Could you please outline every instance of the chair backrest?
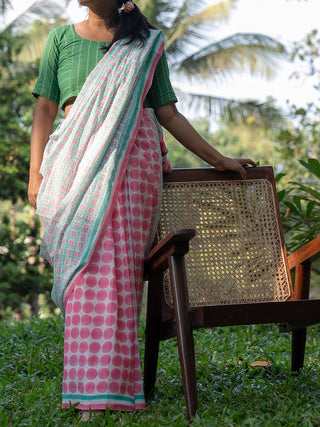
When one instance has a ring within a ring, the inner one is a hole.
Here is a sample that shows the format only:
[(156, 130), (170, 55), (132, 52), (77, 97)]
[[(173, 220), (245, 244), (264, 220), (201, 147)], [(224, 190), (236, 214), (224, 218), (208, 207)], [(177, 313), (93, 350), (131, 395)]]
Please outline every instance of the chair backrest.
[[(194, 228), (197, 234), (190, 242), (190, 250), (186, 257), (189, 302), (191, 307), (239, 303), (282, 301), (289, 299), (292, 294), (292, 286), (289, 272), (272, 167), (247, 168), (247, 180), (241, 180), (238, 174), (230, 172), (219, 172), (212, 168), (190, 169), (176, 169), (164, 177), (164, 185), (161, 217), (158, 232), (159, 238), (163, 237), (174, 229), (181, 228)], [(165, 274), (165, 298), (168, 305), (172, 307), (169, 273)]]

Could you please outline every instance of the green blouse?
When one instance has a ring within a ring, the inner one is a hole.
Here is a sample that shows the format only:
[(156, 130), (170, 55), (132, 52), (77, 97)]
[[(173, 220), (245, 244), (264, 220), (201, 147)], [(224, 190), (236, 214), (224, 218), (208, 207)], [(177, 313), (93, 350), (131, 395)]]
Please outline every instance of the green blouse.
[[(40, 63), (39, 76), (34, 89), (32, 92), (34, 96), (42, 96), (50, 100), (57, 102), (63, 108), (65, 103), (69, 98), (77, 96), (81, 89), (87, 77), (95, 66), (105, 54), (103, 48), (108, 44), (105, 42), (88, 40), (81, 37), (77, 34), (72, 24), (57, 27), (51, 31), (46, 42)], [(163, 53), (156, 67), (153, 80), (152, 85), (147, 95), (147, 104), (154, 109), (169, 102), (177, 102), (177, 99), (169, 79), (169, 72), (165, 53)]]

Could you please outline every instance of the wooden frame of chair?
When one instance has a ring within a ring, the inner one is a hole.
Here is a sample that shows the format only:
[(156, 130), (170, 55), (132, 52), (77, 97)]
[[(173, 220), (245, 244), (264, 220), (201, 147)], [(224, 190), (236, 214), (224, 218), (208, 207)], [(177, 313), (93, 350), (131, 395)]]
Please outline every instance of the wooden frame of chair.
[[(287, 270), (295, 270), (295, 283), (289, 300), (278, 302), (260, 302), (194, 307), (190, 310), (184, 257), (189, 249), (189, 242), (196, 234), (195, 229), (174, 229), (170, 234), (156, 245), (147, 257), (145, 264), (145, 270), (146, 276), (149, 281), (148, 290), (146, 333), (145, 348), (144, 377), (145, 393), (148, 398), (152, 392), (155, 384), (160, 341), (177, 335), (180, 363), (187, 409), (187, 416), (191, 419), (195, 414), (198, 406), (197, 399), (197, 388), (196, 371), (193, 336), (192, 329), (197, 328), (209, 328), (219, 326), (259, 324), (268, 323), (279, 323), (283, 331), (292, 331), (292, 352), (291, 367), (292, 371), (298, 371), (303, 367), (306, 339), (306, 326), (320, 322), (320, 300), (309, 300), (309, 294), (311, 263), (320, 257), (320, 236), (292, 254), (286, 260)], [(164, 182), (203, 180), (221, 180), (240, 179), (237, 174), (230, 172), (219, 172), (213, 169), (200, 169), (174, 170), (164, 177)], [(278, 219), (281, 227), (281, 220), (276, 195), (275, 184), (272, 167), (247, 168), (247, 179), (267, 179), (272, 183), (276, 202)], [(173, 308), (168, 307), (165, 301), (162, 282), (163, 278), (163, 272), (169, 268), (170, 272)], [(281, 235), (284, 246), (283, 232), (281, 228)]]

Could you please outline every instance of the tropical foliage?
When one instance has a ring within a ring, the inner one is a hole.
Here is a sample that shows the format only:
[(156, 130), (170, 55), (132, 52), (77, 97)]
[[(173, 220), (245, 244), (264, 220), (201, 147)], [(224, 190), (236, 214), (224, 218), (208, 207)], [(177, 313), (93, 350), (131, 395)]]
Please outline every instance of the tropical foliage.
[(307, 161), (301, 160), (300, 162), (309, 173), (309, 177), (300, 177), (291, 182), (288, 190), (281, 190), (279, 193), (279, 198), (283, 203), (283, 214), (284, 220), (283, 222), (284, 230), (290, 238), (288, 241), (289, 250), (293, 250), (298, 248), (310, 241), (319, 235), (320, 227), (320, 162), (316, 159), (310, 157)]
[(34, 80), (37, 71), (36, 66), (31, 64), (27, 67), (23, 64), (15, 61), (13, 58), (20, 52), (23, 46), (22, 39), (17, 38), (9, 31), (4, 31), (0, 33), (0, 148), (1, 152), (0, 165), (0, 178), (1, 182), (0, 199), (10, 199), (14, 204), (19, 197), (25, 197), (28, 177), (29, 151), (30, 128), (32, 120), (32, 107), (30, 101), (30, 95), (29, 86), (30, 82)]
[(13, 316), (21, 318), (39, 313), (39, 294), (46, 296), (46, 300), (50, 306), (50, 292), (53, 283), (52, 278), (52, 270), (46, 266), (44, 260), (40, 258), (40, 221), (35, 217), (33, 211), (27, 208), (23, 209), (20, 207), (22, 211), (19, 216), (23, 219), (17, 219), (17, 214), (12, 222), (8, 215), (3, 215), (0, 225), (0, 241), (6, 244), (0, 247), (0, 318), (9, 318)]
[[(225, 38), (217, 40), (214, 36), (214, 31), (223, 21), (227, 21), (237, 4), (237, 0), (221, 0), (217, 2), (206, 0), (200, 2), (196, 0), (183, 0), (175, 2), (168, 0), (142, 0), (138, 3), (154, 25), (163, 30), (165, 37), (165, 47), (174, 83), (180, 91), (180, 96), (184, 101), (188, 101), (188, 94), (183, 88), (185, 81), (181, 76), (208, 79), (216, 84), (223, 79), (233, 77), (235, 73), (246, 72), (268, 78), (276, 73), (278, 59), (286, 57), (285, 48), (281, 43), (270, 37), (259, 33), (242, 33), (232, 34)], [(253, 101), (247, 102), (232, 101), (206, 93), (196, 93), (192, 91), (192, 100), (199, 103), (206, 108), (206, 113), (213, 113), (222, 114), (225, 119), (238, 119), (253, 114), (272, 120), (270, 116), (275, 114), (280, 115), (279, 111), (273, 106), (257, 103)]]
[[(280, 131), (276, 144), (277, 150), (282, 162), (282, 172), (279, 176), (279, 198), (282, 211), (283, 223), (288, 249), (292, 251), (300, 247), (320, 234), (320, 165), (319, 161), (320, 153), (320, 123), (319, 119), (320, 107), (319, 102), (311, 102), (302, 108), (295, 105), (290, 105), (290, 125)], [(320, 40), (318, 30), (313, 30), (300, 42), (295, 43), (291, 56), (292, 60), (299, 59), (301, 65), (293, 75), (294, 78), (307, 80), (311, 79), (320, 97)], [(314, 293), (319, 295), (319, 285), (320, 263), (313, 265), (313, 273)]]
[(25, 64), (15, 59), (23, 47), (23, 39), (13, 35), (11, 31), (7, 30), (0, 33), (0, 173), (0, 207), (0, 307), (0, 318), (12, 314), (11, 308), (20, 310), (23, 303), (28, 302), (32, 308), (33, 312), (37, 312), (37, 302), (39, 293), (48, 293), (51, 286), (52, 271), (45, 267), (44, 261), (39, 258), (40, 224), (34, 217), (28, 206), (24, 207), (26, 200), (28, 178), (30, 129), (32, 121), (33, 107), (30, 96), (30, 83), (34, 81), (37, 71), (37, 64)]
[[(31, 100), (30, 91), (36, 75), (38, 63), (29, 58), (39, 58), (44, 34), (54, 25), (61, 22), (54, 18), (37, 20), (31, 25), (30, 20), (45, 10), (51, 15), (59, 10), (53, 3), (41, 1), (31, 6), (24, 17), (19, 17), (0, 32), (0, 201), (0, 302), (0, 318), (12, 313), (4, 304), (17, 308), (28, 302), (36, 313), (39, 293), (48, 295), (52, 279), (51, 269), (47, 268), (39, 256), (40, 226), (26, 200), (28, 173), (30, 132), (33, 104)], [(207, 119), (198, 119), (195, 123), (196, 127), (207, 140), (226, 153), (226, 145), (231, 156), (238, 157), (250, 151), (264, 163), (280, 164), (283, 170), (289, 173), (279, 181), (288, 184), (297, 169), (298, 160), (308, 161), (308, 156), (317, 156), (319, 147), (318, 136), (317, 107), (313, 104), (304, 109), (292, 106), (292, 125), (279, 129), (283, 124), (273, 108), (273, 100), (270, 101), (269, 121), (262, 122), (267, 131), (261, 129), (261, 119), (251, 112), (257, 112), (256, 106), (247, 114), (243, 114), (243, 109), (229, 108), (225, 100), (224, 107), (225, 115), (239, 114), (243, 123), (230, 126), (221, 122), (218, 129), (213, 133)], [(225, 68), (217, 69), (214, 73), (226, 75), (233, 70), (243, 69), (245, 62), (231, 60), (211, 62), (223, 52), (214, 48), (216, 41), (212, 40), (201, 50), (209, 24), (218, 25), (220, 19), (227, 19), (237, 0), (221, 1), (212, 6), (204, 7), (205, 3), (179, 1), (174, 4), (166, 0), (159, 1), (141, 0), (141, 4), (145, 11), (155, 23), (166, 31), (168, 57), (174, 70), (178, 72), (186, 72), (186, 63), (192, 73), (194, 55), (203, 53), (202, 63), (214, 68), (225, 64)], [(309, 184), (303, 181), (303, 186), (282, 194), (283, 215), (289, 217), (285, 222), (289, 244), (295, 235), (295, 226), (301, 235), (307, 234), (304, 228), (306, 215), (314, 221), (317, 214), (317, 200), (315, 194), (305, 191)], [(167, 143), (170, 150), (169, 156), (175, 167), (206, 165), (167, 136)], [(306, 61), (313, 57), (312, 66), (316, 69), (314, 45), (319, 50), (315, 33), (297, 46), (295, 55), (302, 55)], [(244, 56), (250, 40), (263, 40), (256, 37), (235, 35), (231, 50), (230, 39), (226, 55)], [(253, 71), (261, 68), (248, 65), (254, 56), (263, 58), (263, 49), (253, 47), (254, 53), (246, 59), (247, 69)], [(301, 198), (300, 220), (292, 206), (297, 206), (297, 196)], [(11, 1), (1, 1), (0, 12), (8, 11)], [(281, 54), (281, 45), (274, 46), (274, 55)], [(272, 42), (266, 38), (266, 54)], [(316, 233), (316, 225), (311, 225), (312, 233)], [(188, 52), (191, 59), (189, 63), (184, 52)], [(195, 69), (196, 73), (202, 73), (202, 67)], [(309, 175), (315, 182), (319, 178)], [(267, 73), (268, 59), (264, 66)], [(218, 42), (219, 47), (228, 45)], [(307, 169), (302, 168), (301, 177)], [(26, 56), (26, 45), (30, 50)], [(303, 51), (305, 45), (310, 47)]]
[(216, 79), (234, 72), (247, 70), (269, 77), (275, 70), (275, 61), (277, 57), (282, 57), (285, 51), (283, 45), (270, 37), (261, 34), (245, 33), (231, 35), (221, 40), (215, 40), (211, 35), (215, 27), (223, 20), (227, 20), (235, 7), (238, 0), (224, 0), (219, 2), (191, 0), (185, 0), (174, 2), (167, 0), (141, 0), (141, 7), (153, 24), (164, 31), (166, 40), (165, 47), (173, 71), (182, 71), (190, 75), (199, 75)]
[[(276, 72), (277, 59), (286, 55), (284, 46), (274, 39), (263, 34), (251, 33), (240, 33), (232, 35), (220, 40), (214, 39), (212, 29), (217, 28), (222, 21), (227, 21), (239, 0), (221, 0), (215, 3), (211, 0), (205, 0), (201, 3), (197, 0), (181, 0), (173, 3), (169, 0), (139, 0), (138, 4), (153, 24), (164, 31), (166, 41), (165, 46), (172, 75), (176, 76), (175, 85), (184, 101), (188, 102), (189, 92), (181, 91), (181, 86), (177, 85), (181, 73), (189, 78), (194, 77), (209, 78), (213, 80), (230, 77), (235, 73), (248, 72), (269, 78)], [(192, 101), (196, 101), (206, 108), (207, 113), (222, 114), (226, 121), (230, 120), (237, 121), (253, 113), (265, 121), (270, 122), (275, 114), (279, 117), (281, 113), (274, 106), (267, 103), (258, 103), (252, 100), (240, 102), (202, 93), (193, 93), (191, 97)], [(47, 15), (51, 17), (64, 16), (64, 12), (61, 5), (68, 5), (70, 0), (35, 1), (28, 10), (15, 19), (9, 26), (13, 30), (21, 29), (23, 25), (31, 21), (37, 16)], [(52, 19), (51, 25), (42, 25), (38, 24), (38, 28), (23, 34), (27, 41), (22, 57), (33, 61), (40, 57), (46, 37), (52, 26)], [(4, 0), (6, 11), (11, 3)], [(59, 20), (56, 25), (64, 22)]]
[(12, 8), (12, 4), (11, 0), (0, 0), (0, 14), (3, 15), (10, 9)]
[(318, 30), (313, 30), (300, 41), (295, 43), (294, 47), (291, 54), (291, 60), (297, 62), (297, 70), (293, 73), (292, 77), (301, 81), (310, 81), (313, 85), (318, 94), (318, 102), (309, 102), (306, 106), (289, 105), (288, 115), (291, 124), (282, 129), (278, 136), (278, 141), (277, 148), (283, 159), (285, 159), (283, 166), (283, 171), (286, 175), (285, 180), (288, 181), (300, 175), (306, 175), (306, 169), (299, 165), (299, 160), (303, 160), (306, 162), (308, 158), (320, 158), (320, 103), (320, 39)]
[[(38, 17), (52, 17), (60, 15), (60, 16), (64, 13), (64, 9), (58, 0), (39, 0), (33, 2), (24, 12), (17, 16), (12, 21), (4, 23), (2, 30), (9, 30), (15, 33), (20, 33), (25, 25), (35, 21)], [(12, 9), (13, 4), (11, 0), (0, 0), (0, 15), (5, 16), (8, 11)], [(65, 0), (64, 3), (67, 4), (71, 1), (69, 0)]]
[[(40, 231), (40, 222), (34, 218), (34, 212), (26, 203), (29, 163), (29, 148), (30, 134), (33, 112), (33, 104), (30, 93), (32, 85), (37, 75), (38, 64), (33, 62), (21, 60), (21, 54), (27, 43), (26, 33), (18, 32), (18, 23), (26, 21), (17, 19), (0, 32), (0, 180), (1, 184), (0, 192), (0, 318), (12, 315), (12, 309), (17, 311), (17, 315), (25, 314), (22, 308), (25, 302), (29, 304), (33, 313), (38, 313), (38, 294), (48, 294), (51, 287), (52, 271), (48, 269), (39, 255)], [(2, 2), (1, 12), (8, 10), (10, 3)], [(41, 11), (41, 7), (31, 7), (32, 14)]]

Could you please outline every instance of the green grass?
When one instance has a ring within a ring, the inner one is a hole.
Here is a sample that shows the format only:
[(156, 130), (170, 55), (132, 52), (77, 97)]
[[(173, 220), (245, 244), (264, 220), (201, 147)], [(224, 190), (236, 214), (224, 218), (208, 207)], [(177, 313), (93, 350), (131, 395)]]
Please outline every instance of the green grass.
[[(220, 328), (195, 332), (199, 403), (199, 409), (192, 425), (197, 426), (320, 426), (320, 335), (316, 327), (309, 329), (306, 354), (305, 368), (299, 376), (292, 376), (289, 369), (290, 361), (290, 334), (278, 334), (277, 326), (259, 326)], [(177, 354), (177, 345), (174, 339), (161, 344), (161, 354), (155, 394), (146, 411), (131, 413), (110, 412), (95, 417), (85, 424), (80, 422), (78, 411), (60, 409), (63, 337), (63, 323), (60, 317), (45, 320), (33, 319), (24, 323), (0, 323), (0, 426), (76, 426), (80, 425), (97, 426), (183, 426), (190, 425), (185, 417), (185, 404)], [(268, 360), (272, 365), (266, 368), (251, 367), (250, 363), (257, 360)], [(143, 343), (143, 325), (140, 332), (141, 348)]]

